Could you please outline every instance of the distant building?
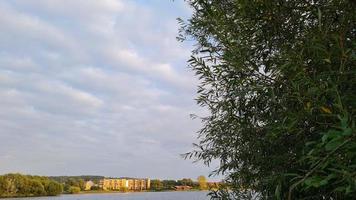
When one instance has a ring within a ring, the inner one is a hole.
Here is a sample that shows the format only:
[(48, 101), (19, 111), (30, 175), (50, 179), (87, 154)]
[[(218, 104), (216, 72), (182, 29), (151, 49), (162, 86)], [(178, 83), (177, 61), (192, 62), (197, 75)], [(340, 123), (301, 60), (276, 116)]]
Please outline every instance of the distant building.
[(90, 181), (86, 181), (85, 184), (85, 189), (83, 190), (91, 190), (92, 187), (95, 186), (94, 182)]
[(103, 189), (104, 190), (125, 190), (123, 189), (132, 190), (146, 190), (150, 189), (150, 179), (144, 179), (124, 178), (120, 178), (106, 179), (107, 178), (100, 180), (99, 185), (99, 187)]

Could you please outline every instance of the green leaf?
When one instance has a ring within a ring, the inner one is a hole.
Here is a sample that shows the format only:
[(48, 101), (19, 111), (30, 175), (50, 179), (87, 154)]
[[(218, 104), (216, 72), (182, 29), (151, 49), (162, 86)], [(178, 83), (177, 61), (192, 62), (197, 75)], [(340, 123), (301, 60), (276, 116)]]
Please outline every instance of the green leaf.
[(323, 182), (322, 178), (318, 176), (314, 176), (314, 177), (307, 178), (305, 181), (305, 184), (310, 187), (320, 187), (322, 181), (323, 183), (326, 181)]
[(322, 142), (325, 143), (326, 141), (331, 139), (331, 140), (336, 138), (341, 137), (339, 136), (343, 133), (342, 132), (335, 130), (330, 130), (325, 134), (324, 134), (322, 138)]
[(352, 134), (352, 129), (351, 128), (347, 128), (343, 130), (342, 135), (347, 136), (353, 135)]
[(348, 120), (346, 116), (345, 116), (343, 117), (342, 117), (340, 121), (341, 121), (341, 127), (344, 129), (348, 127), (348, 122), (347, 124)]
[(347, 188), (346, 186), (345, 194), (349, 194), (351, 191), (352, 193), (352, 189), (350, 184)]
[(277, 199), (278, 200), (282, 199), (281, 198), (281, 186), (282, 185), (278, 184), (275, 190), (275, 195)]
[(324, 179), (325, 180), (320, 181), (319, 185), (322, 186), (323, 186), (328, 184), (328, 180)]
[(335, 149), (340, 145), (341, 145), (343, 141), (339, 138), (336, 138), (332, 140), (325, 145), (325, 150), (327, 151), (331, 151)]
[(325, 61), (325, 62), (330, 64), (331, 62), (329, 58), (323, 60)]

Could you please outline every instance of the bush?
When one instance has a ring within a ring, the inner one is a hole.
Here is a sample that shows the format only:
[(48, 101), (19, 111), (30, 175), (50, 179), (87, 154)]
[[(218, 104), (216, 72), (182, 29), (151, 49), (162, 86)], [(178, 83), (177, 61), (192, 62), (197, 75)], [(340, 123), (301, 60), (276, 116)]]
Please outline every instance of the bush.
[(49, 183), (46, 189), (48, 197), (49, 196), (55, 196), (61, 194), (63, 190), (63, 186), (59, 183), (53, 181), (49, 182)]
[(72, 186), (70, 186), (68, 192), (68, 193), (73, 194), (81, 193), (79, 192), (81, 191), (80, 187)]
[(93, 186), (89, 189), (95, 191), (99, 190), (103, 190), (98, 186)]

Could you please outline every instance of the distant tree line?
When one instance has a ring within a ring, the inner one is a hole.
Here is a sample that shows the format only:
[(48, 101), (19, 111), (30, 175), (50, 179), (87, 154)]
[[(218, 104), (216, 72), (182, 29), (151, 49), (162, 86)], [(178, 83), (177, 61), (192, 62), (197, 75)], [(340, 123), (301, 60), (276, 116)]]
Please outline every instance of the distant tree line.
[(217, 189), (220, 185), (216, 183), (208, 183), (206, 177), (202, 176), (199, 176), (196, 182), (189, 178), (184, 178), (180, 180), (163, 180), (155, 179), (151, 180), (151, 190), (156, 191), (173, 190), (177, 186), (188, 186), (192, 188), (190, 189), (197, 190)]
[[(54, 196), (58, 195), (62, 193), (73, 194), (79, 193), (85, 190), (85, 185), (86, 181), (93, 181), (96, 185), (104, 177), (98, 176), (58, 176), (54, 177), (34, 176), (18, 174), (7, 174), (0, 176), (0, 198), (9, 197), (20, 197), (43, 196)], [(203, 176), (199, 176), (196, 182), (189, 178), (184, 178), (180, 180), (159, 180), (157, 179), (151, 180), (151, 191), (161, 191), (174, 190), (176, 186), (186, 186), (193, 190), (206, 190), (217, 189), (221, 183), (217, 184), (207, 182), (207, 179)], [(101, 188), (97, 185), (92, 186), (90, 190), (101, 190)], [(119, 191), (126, 192), (128, 188), (124, 188)]]
[(72, 179), (76, 180), (80, 180), (80, 179), (84, 181), (93, 181), (95, 183), (99, 183), (100, 180), (106, 178), (103, 176), (97, 176), (87, 175), (83, 175), (81, 176), (51, 176), (47, 177), (49, 178), (56, 181), (61, 183), (65, 183), (67, 180)]
[[(99, 183), (99, 180), (105, 178), (102, 176), (51, 176), (53, 177), (48, 177), (52, 180), (54, 180), (62, 184), (64, 189), (64, 193), (68, 193), (73, 194), (78, 193), (85, 190), (85, 182), (90, 180), (97, 184)], [(96, 187), (92, 187), (92, 190), (98, 190), (101, 188)]]
[(17, 174), (8, 174), (0, 176), (0, 197), (18, 197), (41, 196), (55, 196), (61, 194), (63, 190), (63, 186), (59, 183), (46, 177), (40, 176), (33, 176)]

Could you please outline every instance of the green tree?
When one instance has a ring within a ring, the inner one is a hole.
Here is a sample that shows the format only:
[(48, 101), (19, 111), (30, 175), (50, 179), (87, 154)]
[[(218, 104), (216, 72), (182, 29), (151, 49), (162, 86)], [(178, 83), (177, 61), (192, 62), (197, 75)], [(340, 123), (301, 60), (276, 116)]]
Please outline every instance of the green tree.
[(174, 186), (177, 186), (178, 184), (178, 182), (174, 180), (164, 180), (162, 181), (163, 189), (168, 190), (170, 190), (174, 188)]
[(55, 196), (61, 194), (63, 192), (63, 188), (62, 184), (58, 183), (59, 182), (50, 181), (47, 186), (46, 189), (48, 197), (49, 196)]
[(40, 181), (38, 180), (30, 180), (28, 184), (24, 186), (28, 191), (28, 192), (23, 192), (24, 195), (26, 195), (26, 193), (29, 193), (32, 197), (32, 195), (35, 196), (45, 196), (47, 194), (44, 187)]
[(36, 176), (32, 176), (17, 174), (7, 174), (0, 177), (0, 197), (16, 197), (37, 196), (41, 196), (52, 195), (50, 196), (58, 195), (62, 193), (62, 185), (55, 181), (50, 180), (46, 177)]
[(64, 185), (64, 190), (68, 192), (69, 192), (71, 187), (73, 186), (74, 187), (78, 187), (82, 192), (85, 188), (85, 182), (82, 178), (74, 177), (67, 177), (62, 180), (65, 180)]
[(82, 179), (78, 179), (77, 182), (78, 188), (79, 186), (82, 191), (85, 189), (85, 181)]
[(3, 176), (0, 176), (0, 198), (2, 195), (3, 197), (6, 191), (7, 182), (6, 181)]
[(206, 190), (208, 188), (207, 184), (207, 180), (205, 176), (199, 176), (197, 179), (197, 180), (199, 184), (199, 189), (202, 190)]
[(98, 186), (92, 186), (90, 190), (96, 191), (101, 190), (102, 190), (102, 188)]
[(78, 185), (75, 179), (73, 178), (68, 178), (70, 179), (66, 179), (64, 183), (64, 187), (66, 191), (69, 191), (70, 186), (77, 186), (78, 188)]
[(186, 154), (186, 158), (195, 158), (209, 165), (214, 158), (220, 160), (220, 168), (215, 172), (226, 175), (227, 190), (221, 190), (212, 195), (225, 199), (252, 198), (250, 193), (255, 193), (262, 199), (352, 199), (356, 194), (356, 157), (355, 108), (356, 104), (355, 37), (355, 23), (356, 19), (355, 0), (322, 0), (310, 1), (302, 0), (286, 1), (264, 0), (187, 0), (193, 11), (193, 15), (186, 22), (181, 20), (180, 40), (196, 41), (195, 49), (189, 63), (199, 78), (197, 103), (210, 111), (210, 115), (201, 117), (204, 126), (199, 132), (200, 141), (193, 152)]
[(184, 178), (180, 180), (178, 180), (178, 185), (191, 186), (195, 185), (194, 184), (193, 180), (189, 178)]
[(150, 184), (151, 190), (153, 190), (158, 191), (163, 189), (163, 185), (161, 181), (162, 180), (155, 179), (153, 180), (151, 180)]
[(68, 192), (71, 194), (76, 194), (80, 192), (81, 191), (80, 187), (74, 186), (70, 186)]

